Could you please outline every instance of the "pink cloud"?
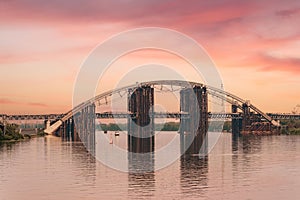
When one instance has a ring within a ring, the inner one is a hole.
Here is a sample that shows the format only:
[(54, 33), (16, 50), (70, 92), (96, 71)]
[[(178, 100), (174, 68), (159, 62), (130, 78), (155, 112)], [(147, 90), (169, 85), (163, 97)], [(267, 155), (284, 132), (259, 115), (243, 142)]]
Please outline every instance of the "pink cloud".
[(31, 106), (42, 107), (47, 107), (49, 106), (43, 103), (32, 102), (28, 102), (27, 105)]
[(263, 71), (276, 71), (287, 72), (295, 74), (300, 74), (300, 58), (293, 58), (285, 57), (281, 58), (268, 55), (260, 55), (258, 58), (258, 59), (261, 63), (265, 65), (262, 68)]
[(186, 24), (191, 22), (187, 20), (197, 20), (199, 22), (206, 22), (222, 21), (234, 17), (247, 15), (257, 7), (257, 2), (242, 2), (238, 0), (208, 1), (189, 0), (184, 2), (179, 0), (165, 1), (150, 1), (146, 0), (134, 1), (126, 1), (118, 0), (114, 1), (104, 0), (100, 1), (96, 0), (88, 1), (81, 0), (65, 1), (49, 1), (31, 0), (27, 1), (18, 0), (14, 1), (9, 1), (1, 2), (0, 14), (2, 21), (9, 20), (24, 22), (51, 22), (55, 21), (59, 23), (64, 23), (68, 22), (77, 23), (82, 22), (87, 23), (98, 22), (96, 23), (109, 22), (125, 22), (130, 24), (143, 25), (175, 25), (184, 20)]
[(10, 105), (14, 104), (15, 105), (24, 105), (36, 107), (48, 107), (48, 105), (43, 103), (35, 102), (20, 102), (5, 98), (1, 98), (3, 99), (0, 99), (0, 104), (5, 104)]
[(9, 99), (2, 99), (4, 98), (0, 99), (0, 104), (18, 104), (18, 103)]
[[(292, 43), (297, 50), (296, 43), (300, 38), (300, 8), (300, 2), (275, 0), (271, 2), (257, 0), (251, 1), (229, 0), (209, 1), (189, 0), (185, 1), (179, 0), (154, 1), (144, 0), (134, 1), (110, 0), (96, 0), (86, 1), (82, 0), (64, 1), (16, 0), (12, 1), (0, 1), (0, 24), (3, 30), (7, 30), (6, 35), (2, 32), (0, 43), (0, 67), (2, 76), (13, 74), (27, 67), (31, 72), (25, 75), (27, 85), (38, 83), (36, 76), (40, 74), (46, 79), (52, 80), (57, 85), (45, 84), (41, 95), (47, 96), (50, 91), (61, 92), (65, 95), (73, 80), (81, 62), (96, 45), (113, 34), (132, 28), (147, 26), (157, 26), (175, 29), (197, 40), (208, 52), (219, 66), (233, 71), (237, 68), (253, 68), (260, 72), (288, 72), (292, 75), (299, 76), (299, 57), (285, 53), (283, 57), (275, 56), (269, 52), (284, 52)], [(33, 98), (24, 103), (6, 99), (0, 99), (1, 104), (6, 105), (19, 104), (23, 107), (29, 106), (29, 112), (33, 110), (45, 111), (47, 104), (36, 102), (41, 100), (34, 98), (34, 91), (28, 91)], [(9, 89), (16, 92), (17, 96), (24, 92), (18, 87), (23, 83), (11, 80)], [(26, 41), (20, 45), (19, 41)], [(54, 101), (61, 101), (61, 97)], [(60, 80), (63, 74), (64, 79)]]
[(289, 9), (281, 10), (275, 13), (278, 15), (282, 17), (290, 17), (294, 15), (296, 15), (300, 13), (300, 8), (291, 8), (293, 9)]

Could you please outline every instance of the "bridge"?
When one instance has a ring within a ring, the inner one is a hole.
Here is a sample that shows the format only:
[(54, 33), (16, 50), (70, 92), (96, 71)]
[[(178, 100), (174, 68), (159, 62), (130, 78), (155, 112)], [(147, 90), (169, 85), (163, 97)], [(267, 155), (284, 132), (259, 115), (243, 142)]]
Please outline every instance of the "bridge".
[[(80, 140), (86, 144), (87, 148), (93, 149), (95, 141), (95, 118), (123, 118), (128, 120), (128, 150), (131, 152), (150, 152), (154, 150), (154, 118), (173, 118), (180, 119), (181, 126), (179, 131), (182, 151), (189, 153), (198, 153), (203, 145), (207, 134), (208, 126), (208, 119), (231, 119), (232, 123), (232, 131), (234, 135), (266, 132), (264, 133), (275, 134), (281, 124), (276, 120), (283, 119), (300, 119), (300, 115), (287, 114), (265, 113), (249, 102), (235, 95), (220, 89), (199, 83), (176, 80), (159, 80), (134, 84), (105, 92), (94, 97), (78, 105), (68, 112), (64, 114), (36, 115), (0, 115), (1, 119), (12, 120), (42, 120), (55, 121), (50, 126), (49, 122), (44, 132), (51, 134), (56, 134), (64, 138), (75, 141)], [(158, 86), (163, 86), (178, 87), (180, 90), (180, 112), (174, 113), (161, 113), (153, 111), (154, 99), (154, 90)], [(111, 113), (112, 112), (100, 113), (95, 113), (96, 104), (101, 105), (101, 101), (105, 101), (114, 94), (120, 94), (125, 92), (128, 98), (128, 102), (127, 112)], [(230, 104), (232, 109), (230, 113), (212, 113), (208, 111), (208, 95), (217, 98)]]
[[(23, 121), (38, 120), (49, 121), (47, 120), (56, 121), (61, 119), (66, 115), (64, 114), (31, 114), (27, 115), (27, 114), (14, 115), (0, 114), (0, 118), (1, 120), (12, 121)], [(97, 119), (104, 119), (123, 118), (125, 119), (129, 117), (134, 117), (134, 115), (130, 113), (122, 112), (104, 112), (102, 113), (95, 113)], [(154, 118), (172, 118), (174, 119), (187, 118), (189, 117), (188, 113), (172, 112), (154, 112)], [(300, 114), (284, 113), (265, 113), (270, 117), (275, 120), (300, 120)], [(208, 118), (211, 119), (223, 119), (242, 118), (242, 113), (214, 113), (208, 112)], [(256, 114), (252, 114), (259, 118), (261, 116), (257, 114)]]

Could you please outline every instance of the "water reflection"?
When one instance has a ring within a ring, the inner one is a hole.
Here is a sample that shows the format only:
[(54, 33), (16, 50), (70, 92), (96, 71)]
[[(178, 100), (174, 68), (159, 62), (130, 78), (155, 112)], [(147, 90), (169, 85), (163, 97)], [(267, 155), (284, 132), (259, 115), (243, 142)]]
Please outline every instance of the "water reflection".
[(154, 162), (154, 154), (152, 153), (136, 153), (128, 152), (128, 194), (130, 198), (132, 196), (136, 197), (137, 196), (147, 198), (154, 196), (155, 188), (155, 183)]
[[(231, 134), (224, 133), (207, 159), (200, 159), (196, 157), (183, 157), (164, 169), (153, 172), (155, 164), (153, 156), (143, 159), (132, 155), (124, 158), (129, 164), (129, 173), (123, 173), (109, 168), (97, 161), (87, 152), (82, 144), (76, 143), (62, 142), (60, 138), (47, 136), (46, 138), (34, 138), (27, 142), (9, 143), (0, 144), (0, 183), (0, 199), (11, 199), (16, 200), (28, 198), (32, 200), (97, 199), (207, 199), (238, 199), (242, 198), (253, 199), (294, 199), (299, 196), (300, 152), (300, 136), (242, 137), (232, 141)], [(146, 167), (148, 171), (142, 170)]]
[(154, 152), (150, 153), (138, 153), (128, 152), (128, 171), (132, 173), (136, 173), (153, 172), (154, 170)]
[(129, 172), (128, 175), (128, 196), (131, 197), (138, 197), (149, 198), (155, 194), (155, 176), (154, 172), (137, 173), (133, 173)]
[(235, 154), (239, 153), (238, 152), (239, 146), (239, 141), (240, 137), (237, 137), (232, 135), (232, 144), (231, 142), (232, 146), (231, 144), (232, 149), (232, 153)]
[(9, 143), (2, 142), (4, 143), (0, 142), (0, 150), (2, 153), (2, 151), (4, 152), (8, 152), (12, 150), (15, 144), (15, 142), (7, 142)]
[(18, 146), (26, 146), (28, 142), (29, 144), (30, 140), (25, 140), (21, 142), (17, 141), (7, 142), (0, 142), (0, 151), (7, 152), (13, 152), (16, 148)]
[(182, 156), (180, 160), (180, 180), (181, 190), (185, 197), (189, 198), (189, 197), (193, 198), (201, 196), (204, 196), (205, 190), (208, 186), (207, 176), (208, 170), (208, 157), (199, 158), (198, 156)]
[[(258, 172), (259, 171), (261, 167), (260, 162), (260, 155), (262, 151), (262, 143), (263, 137), (259, 137), (251, 135), (247, 136), (245, 136), (236, 138), (232, 137), (232, 169), (233, 185), (237, 186), (242, 183), (243, 184), (250, 184), (250, 180), (252, 176), (251, 172), (252, 173), (256, 171)], [(240, 183), (239, 180), (243, 180)]]
[(79, 175), (85, 178), (87, 184), (94, 184), (96, 180), (96, 161), (95, 157), (90, 154), (86, 149), (84, 145), (80, 142), (76, 142), (72, 143), (73, 142), (69, 142), (65, 144), (70, 148), (71, 152), (71, 157), (72, 161), (76, 166), (82, 170), (78, 171), (78, 175)]
[(262, 138), (264, 137), (254, 136), (250, 135), (252, 136), (245, 136), (241, 137), (242, 143), (242, 147), (244, 155), (245, 154), (250, 154), (248, 153), (256, 154), (261, 152), (261, 148)]
[(94, 185), (96, 181), (96, 159), (88, 152), (83, 143), (79, 142), (62, 141), (58, 138), (50, 136), (44, 138), (44, 145), (46, 150), (44, 154), (45, 154), (45, 158), (50, 165), (49, 168), (50, 171), (56, 168), (55, 163), (52, 163), (52, 157), (60, 157), (61, 163), (58, 164), (70, 171), (74, 177), (75, 181), (75, 184), (82, 185)]

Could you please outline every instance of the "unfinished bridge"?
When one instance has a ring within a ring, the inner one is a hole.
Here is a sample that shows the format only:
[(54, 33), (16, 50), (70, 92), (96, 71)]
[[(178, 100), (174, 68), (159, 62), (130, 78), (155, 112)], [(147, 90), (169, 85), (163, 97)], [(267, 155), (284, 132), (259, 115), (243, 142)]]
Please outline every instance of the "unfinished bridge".
[[(247, 134), (258, 134), (263, 133), (272, 134), (276, 132), (280, 126), (278, 119), (299, 119), (300, 116), (289, 114), (273, 114), (264, 112), (248, 101), (226, 91), (200, 83), (177, 80), (160, 80), (134, 84), (105, 92), (94, 97), (78, 105), (68, 112), (63, 114), (43, 115), (1, 115), (9, 120), (42, 119), (54, 121), (46, 127), (45, 132), (49, 134), (56, 134), (62, 137), (75, 141), (81, 140), (88, 148), (92, 148), (95, 144), (95, 120), (98, 118), (123, 118), (127, 119), (128, 143), (128, 150), (131, 152), (149, 152), (154, 151), (154, 118), (175, 118), (180, 119), (180, 141), (181, 149), (188, 153), (198, 153), (203, 145), (207, 134), (209, 123), (208, 119), (231, 119), (232, 123), (232, 132), (234, 135)], [(179, 88), (180, 92), (180, 112), (176, 113), (162, 113), (154, 111), (154, 91), (157, 86), (166, 86)], [(106, 103), (108, 98), (115, 94), (123, 94), (127, 94), (127, 112), (111, 113), (113, 112), (96, 113), (96, 105), (100, 105), (104, 100)], [(209, 112), (208, 107), (208, 95), (228, 103), (231, 105), (231, 112), (227, 113), (223, 112), (215, 113)]]

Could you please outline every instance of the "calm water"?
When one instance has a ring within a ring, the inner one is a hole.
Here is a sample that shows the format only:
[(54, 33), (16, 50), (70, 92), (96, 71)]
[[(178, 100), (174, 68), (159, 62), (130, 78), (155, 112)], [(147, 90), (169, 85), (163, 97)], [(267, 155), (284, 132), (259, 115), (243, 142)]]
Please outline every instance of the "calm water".
[(229, 133), (224, 133), (211, 153), (207, 160), (192, 159), (184, 160), (178, 160), (170, 166), (161, 170), (152, 173), (136, 174), (119, 172), (106, 167), (91, 157), (80, 143), (62, 142), (60, 138), (49, 136), (42, 138), (36, 138), (29, 141), (12, 144), (0, 144), (0, 200), (32, 200), (51, 199), (55, 200), (66, 199), (300, 199), (300, 136), (275, 136), (255, 138), (246, 138), (233, 142)]

